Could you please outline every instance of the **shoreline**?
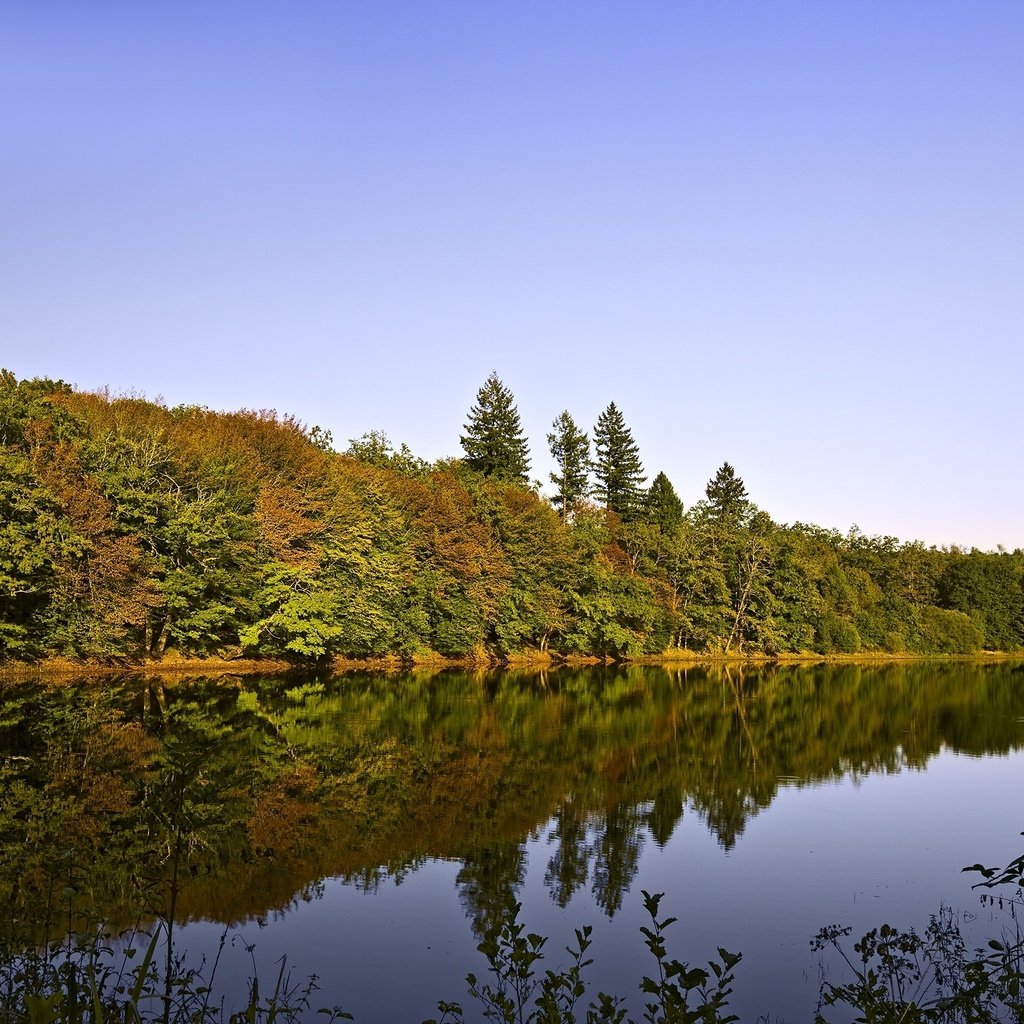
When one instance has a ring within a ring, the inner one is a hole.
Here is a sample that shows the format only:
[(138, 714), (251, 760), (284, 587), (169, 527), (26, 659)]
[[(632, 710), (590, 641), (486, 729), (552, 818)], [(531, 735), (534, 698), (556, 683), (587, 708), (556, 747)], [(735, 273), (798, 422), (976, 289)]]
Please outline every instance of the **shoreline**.
[(95, 661), (57, 658), (31, 662), (0, 662), (0, 682), (45, 681), (66, 681), (83, 678), (108, 678), (120, 676), (151, 676), (170, 677), (275, 675), (329, 670), (333, 673), (366, 672), (388, 675), (426, 670), (440, 671), (457, 669), (480, 671), (520, 669), (551, 669), (608, 666), (694, 667), (705, 666), (752, 666), (879, 665), (919, 662), (952, 663), (996, 663), (1024, 661), (1024, 652), (984, 651), (969, 655), (902, 652), (815, 653), (805, 652), (770, 655), (761, 653), (719, 654), (681, 650), (673, 650), (631, 658), (576, 655), (563, 656), (542, 652), (522, 652), (501, 658), (467, 657), (454, 658), (431, 654), (403, 657), (396, 655), (359, 659), (337, 657), (328, 662), (293, 662), (280, 659), (177, 658), (112, 664)]

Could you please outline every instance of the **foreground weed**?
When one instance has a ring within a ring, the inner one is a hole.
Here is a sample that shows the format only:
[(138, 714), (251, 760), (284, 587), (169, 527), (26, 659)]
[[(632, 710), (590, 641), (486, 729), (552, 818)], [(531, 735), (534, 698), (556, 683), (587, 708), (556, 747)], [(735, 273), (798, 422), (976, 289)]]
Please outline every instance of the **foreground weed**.
[[(477, 947), (487, 960), (491, 979), (482, 982), (474, 973), (467, 975), (468, 992), (485, 1021), (501, 1024), (574, 1024), (581, 1019), (588, 1024), (637, 1024), (628, 1014), (624, 998), (599, 991), (585, 1008), (585, 1018), (577, 1017), (579, 1003), (587, 994), (585, 971), (593, 962), (586, 956), (592, 941), (590, 926), (575, 930), (576, 945), (566, 947), (568, 966), (538, 972), (547, 938), (528, 932), (518, 918), (521, 905), (515, 905), (513, 918)], [(719, 947), (719, 959), (709, 961), (708, 969), (691, 967), (668, 956), (664, 933), (677, 919), (658, 917), (662, 895), (643, 892), (644, 903), (651, 925), (640, 928), (656, 966), (654, 977), (645, 976), (639, 985), (646, 998), (643, 1020), (649, 1024), (730, 1024), (738, 1018), (724, 1014), (740, 956)], [(442, 1015), (423, 1024), (465, 1024), (467, 1018), (462, 1003), (442, 1001), (437, 1005)]]
[[(312, 998), (317, 986), (314, 976), (295, 982), (283, 959), (272, 985), (264, 995), (254, 961), (247, 1001), (239, 1010), (231, 1011), (211, 998), (220, 952), (207, 971), (205, 961), (197, 968), (187, 968), (179, 954), (166, 959), (158, 954), (163, 936), (162, 924), (148, 936), (141, 932), (132, 934), (119, 954), (99, 939), (68, 951), (30, 951), (11, 958), (0, 965), (0, 1024), (163, 1024), (166, 1020), (174, 1024), (298, 1024), (315, 1012), (328, 1016), (328, 1023), (353, 1019), (339, 1008), (314, 1010)], [(133, 964), (141, 947), (134, 943), (139, 938), (147, 939), (140, 963)], [(164, 964), (169, 964), (170, 973), (165, 975)]]

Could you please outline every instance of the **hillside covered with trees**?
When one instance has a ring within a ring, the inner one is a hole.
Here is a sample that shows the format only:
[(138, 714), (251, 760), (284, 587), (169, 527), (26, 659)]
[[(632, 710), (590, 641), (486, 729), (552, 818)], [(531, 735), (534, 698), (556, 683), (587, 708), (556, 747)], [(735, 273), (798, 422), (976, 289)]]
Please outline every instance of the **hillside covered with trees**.
[(513, 396), (494, 373), (479, 390), (460, 438), (464, 456), (429, 464), (371, 432), (337, 454), (327, 434), (270, 411), (226, 413), (77, 391), (60, 381), (23, 380), (4, 370), (0, 375), (0, 658), (26, 660), (55, 656), (133, 661), (169, 655), (316, 658), (392, 655), (502, 658), (526, 652), (627, 657), (678, 649), (710, 654), (891, 652), (957, 654), (1024, 648), (1024, 553), (965, 551), (776, 522), (750, 499), (742, 480), (727, 462), (707, 485), (704, 499), (686, 510), (664, 473), (649, 481), (622, 411), (611, 402), (588, 434), (564, 411), (554, 420), (548, 442), (557, 467), (550, 501), (529, 482), (530, 455)]

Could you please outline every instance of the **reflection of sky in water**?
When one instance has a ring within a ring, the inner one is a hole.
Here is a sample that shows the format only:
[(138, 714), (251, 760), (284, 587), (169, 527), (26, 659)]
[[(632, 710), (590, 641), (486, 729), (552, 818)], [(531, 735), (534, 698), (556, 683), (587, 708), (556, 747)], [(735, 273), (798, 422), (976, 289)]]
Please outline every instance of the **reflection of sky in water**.
[[(746, 1022), (766, 1013), (793, 1021), (811, 1020), (819, 970), (808, 942), (818, 927), (835, 922), (853, 926), (855, 936), (881, 922), (922, 927), (942, 903), (980, 914), (972, 926), (996, 935), (1003, 922), (998, 913), (981, 912), (964, 864), (1003, 864), (1019, 852), (1021, 822), (1016, 801), (1024, 771), (1024, 755), (972, 758), (944, 751), (921, 770), (846, 779), (808, 788), (783, 781), (773, 804), (750, 819), (734, 848), (726, 852), (689, 807), (663, 850), (644, 834), (637, 874), (619, 912), (610, 921), (593, 901), (591, 877), (562, 912), (551, 899), (543, 878), (554, 849), (548, 825), (527, 843), (527, 874), (518, 894), (528, 928), (550, 936), (548, 955), (554, 963), (578, 924), (594, 925), (592, 978), (599, 988), (633, 997), (650, 960), (638, 930), (644, 920), (640, 889), (666, 892), (662, 912), (680, 918), (670, 931), (670, 955), (700, 963), (720, 945), (744, 954), (731, 1007)], [(323, 896), (241, 930), (246, 941), (256, 942), (256, 958), (264, 975), (277, 971), (276, 960), (286, 952), (300, 974), (315, 972), (321, 979), (314, 1006), (341, 1004), (361, 1022), (415, 1022), (434, 1014), (439, 998), (464, 1000), (466, 970), (483, 970), (456, 886), (459, 863), (429, 860), (398, 883), (386, 879), (372, 895), (335, 881), (326, 882)], [(181, 929), (182, 940), (193, 950), (215, 948), (222, 929), (205, 923)], [(247, 957), (236, 947), (223, 960), (221, 980), (248, 969)]]

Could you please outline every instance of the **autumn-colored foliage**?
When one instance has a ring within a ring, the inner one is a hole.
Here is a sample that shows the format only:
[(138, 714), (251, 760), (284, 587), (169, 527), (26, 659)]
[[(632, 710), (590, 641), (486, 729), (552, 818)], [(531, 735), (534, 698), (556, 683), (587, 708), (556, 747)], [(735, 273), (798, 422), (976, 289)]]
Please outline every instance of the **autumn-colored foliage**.
[(722, 467), (703, 500), (684, 512), (664, 474), (621, 515), (578, 498), (560, 511), (524, 482), (449, 459), (430, 466), (372, 433), (339, 455), (320, 432), (270, 410), (219, 413), (73, 389), (59, 381), (19, 381), (5, 370), (0, 375), (0, 658), (68, 657), (134, 662), (168, 655), (271, 656), (306, 660), (387, 655), (499, 658), (530, 652), (624, 657), (673, 649), (724, 654), (889, 651), (950, 654), (1024, 647), (1024, 554), (940, 549), (800, 525), (781, 526), (753, 504), (732, 467)]

